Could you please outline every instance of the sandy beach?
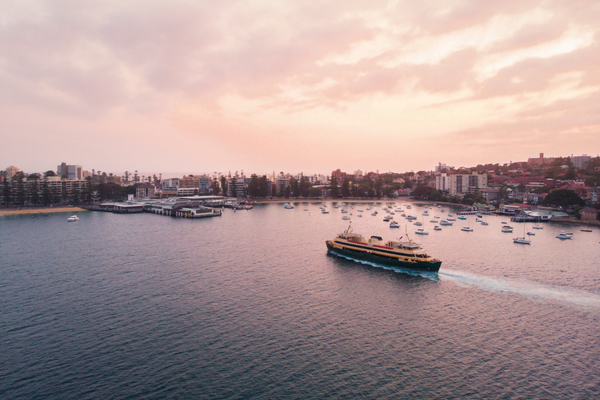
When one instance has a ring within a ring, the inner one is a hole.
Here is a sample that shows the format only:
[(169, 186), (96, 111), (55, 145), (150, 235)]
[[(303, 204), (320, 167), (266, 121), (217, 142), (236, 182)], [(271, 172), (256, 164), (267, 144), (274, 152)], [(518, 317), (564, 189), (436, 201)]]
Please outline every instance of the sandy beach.
[(61, 213), (89, 211), (83, 208), (75, 207), (53, 207), (51, 208), (32, 208), (10, 209), (0, 209), (0, 216), (23, 215), (37, 214), (54, 213)]

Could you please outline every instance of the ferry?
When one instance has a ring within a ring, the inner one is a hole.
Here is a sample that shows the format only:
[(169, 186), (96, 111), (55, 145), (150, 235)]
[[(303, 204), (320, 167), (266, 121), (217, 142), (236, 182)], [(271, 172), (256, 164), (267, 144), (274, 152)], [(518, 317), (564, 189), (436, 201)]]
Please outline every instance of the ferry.
[(430, 256), (425, 251), (420, 245), (414, 242), (407, 237), (408, 241), (390, 241), (384, 242), (380, 236), (372, 236), (368, 239), (357, 233), (353, 233), (350, 226), (343, 232), (334, 239), (325, 241), (329, 253), (343, 255), (357, 259), (371, 261), (388, 265), (406, 268), (435, 272), (439, 271), (441, 265), (441, 261)]

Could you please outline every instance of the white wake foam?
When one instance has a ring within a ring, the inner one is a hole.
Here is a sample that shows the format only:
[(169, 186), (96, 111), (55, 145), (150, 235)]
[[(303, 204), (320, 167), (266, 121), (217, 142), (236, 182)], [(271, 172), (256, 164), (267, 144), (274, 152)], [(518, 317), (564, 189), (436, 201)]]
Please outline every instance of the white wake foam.
[(462, 287), (474, 286), (487, 291), (501, 293), (512, 293), (536, 299), (547, 299), (582, 306), (600, 308), (600, 294), (583, 290), (565, 287), (547, 285), (529, 281), (484, 276), (467, 273), (462, 271), (458, 271), (443, 269), (438, 273), (442, 281), (449, 280)]

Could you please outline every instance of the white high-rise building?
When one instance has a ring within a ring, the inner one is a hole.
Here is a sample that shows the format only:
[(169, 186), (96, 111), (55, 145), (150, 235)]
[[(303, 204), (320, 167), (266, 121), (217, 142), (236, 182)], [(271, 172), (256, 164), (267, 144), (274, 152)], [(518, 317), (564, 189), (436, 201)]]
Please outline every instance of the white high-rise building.
[(442, 173), (436, 176), (436, 189), (442, 191), (447, 191), (452, 195), (463, 195), (467, 193), (477, 193), (479, 189), (487, 188), (487, 174), (480, 174), (476, 173), (468, 174), (452, 174)]

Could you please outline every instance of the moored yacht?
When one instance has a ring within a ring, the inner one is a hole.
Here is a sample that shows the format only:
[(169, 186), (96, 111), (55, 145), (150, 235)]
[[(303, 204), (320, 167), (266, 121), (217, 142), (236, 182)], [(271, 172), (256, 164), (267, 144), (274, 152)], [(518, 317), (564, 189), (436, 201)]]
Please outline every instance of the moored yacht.
[(555, 237), (561, 239), (561, 240), (570, 239), (572, 238), (572, 234), (564, 233), (566, 232), (561, 232)]

